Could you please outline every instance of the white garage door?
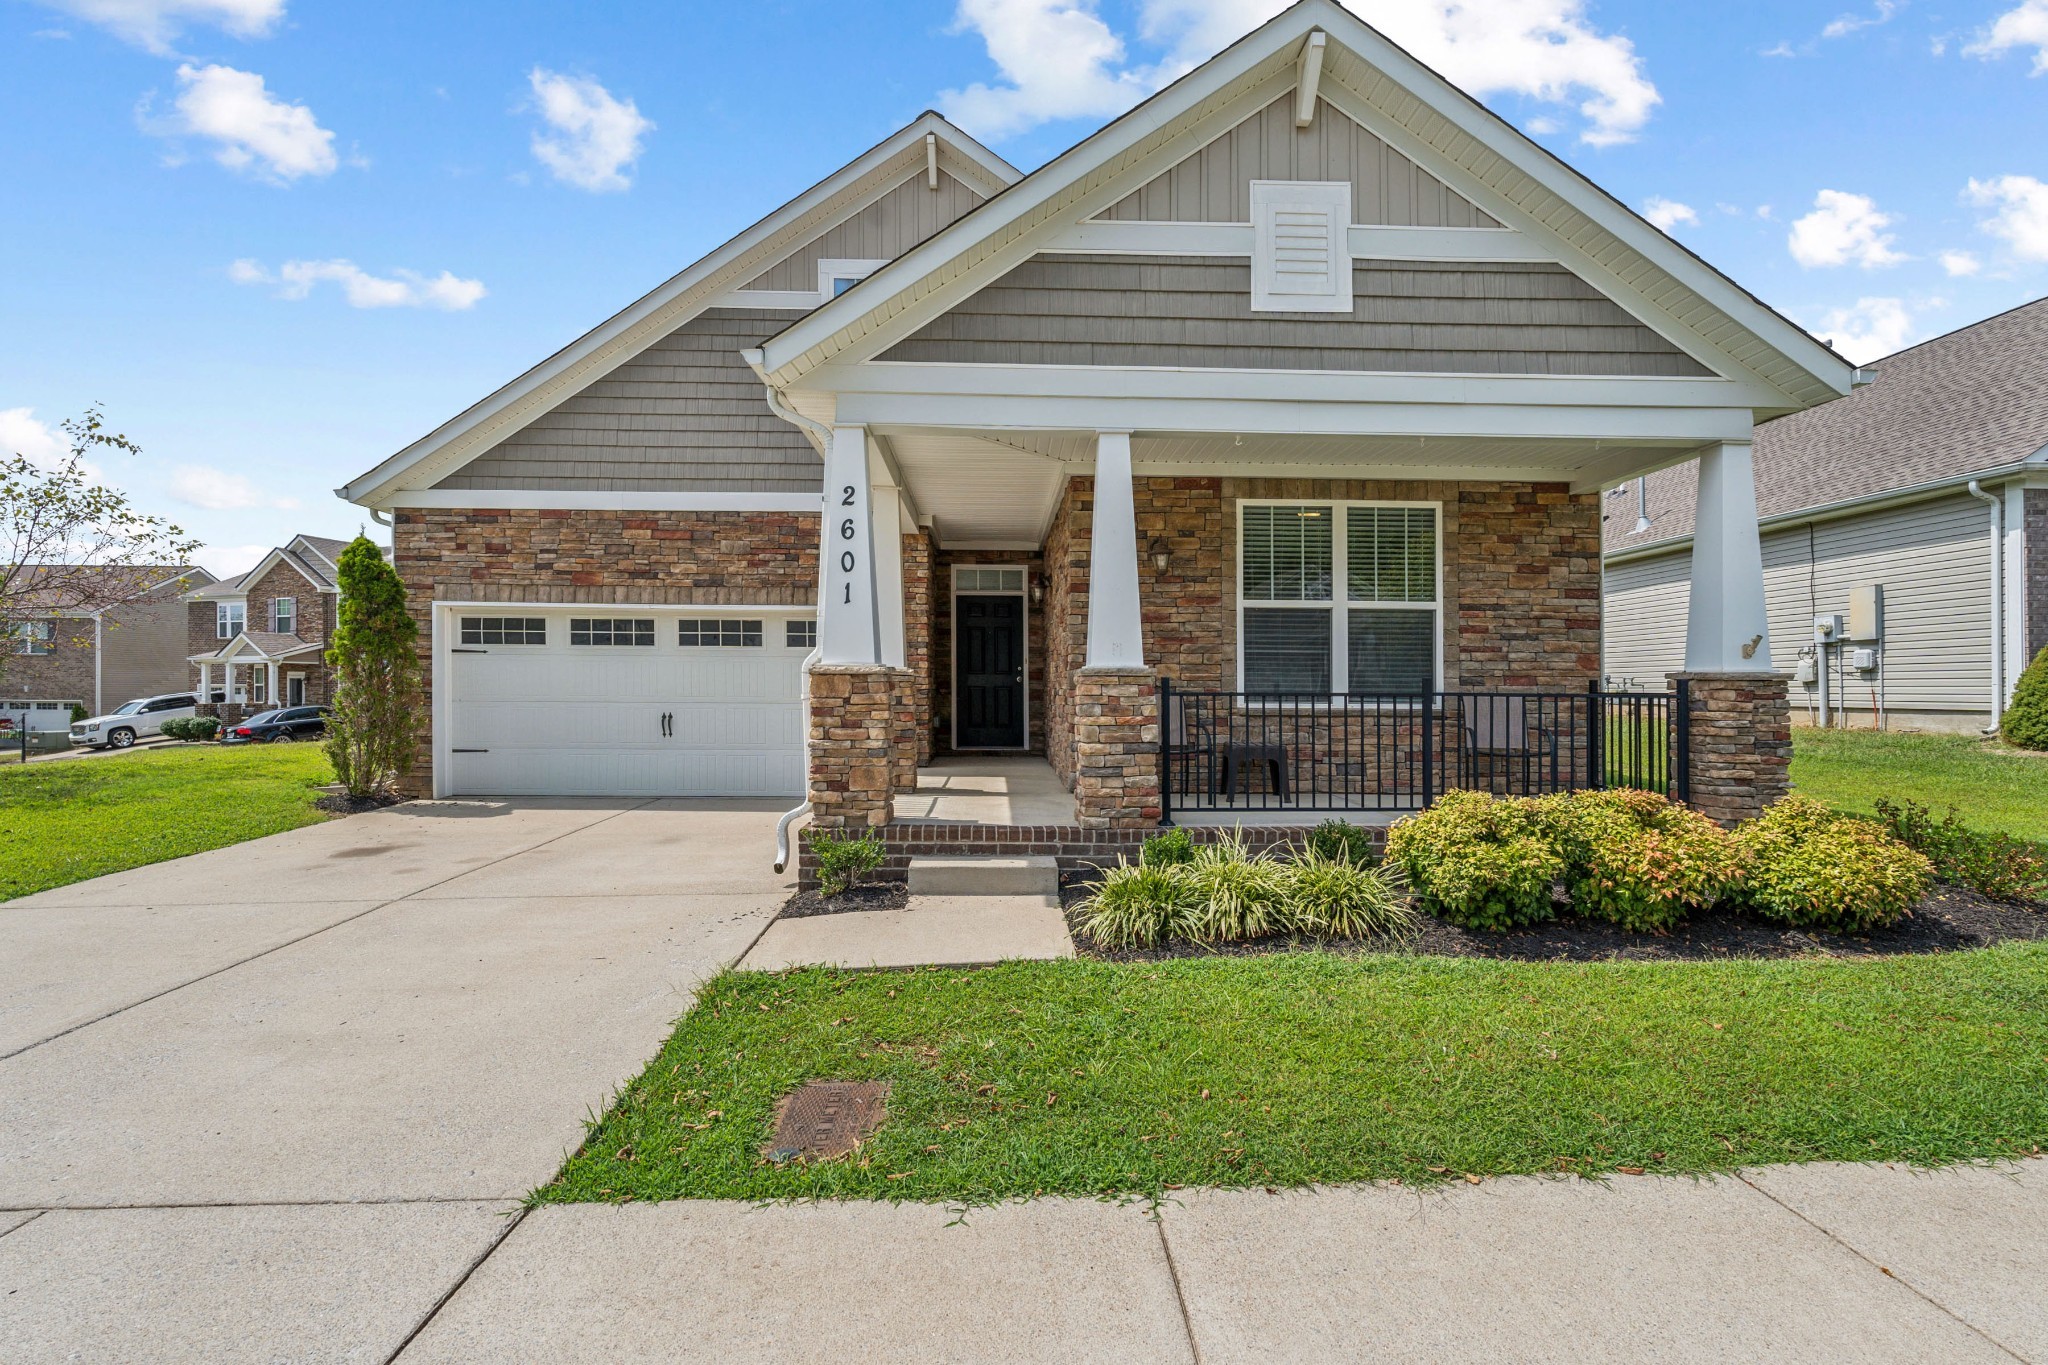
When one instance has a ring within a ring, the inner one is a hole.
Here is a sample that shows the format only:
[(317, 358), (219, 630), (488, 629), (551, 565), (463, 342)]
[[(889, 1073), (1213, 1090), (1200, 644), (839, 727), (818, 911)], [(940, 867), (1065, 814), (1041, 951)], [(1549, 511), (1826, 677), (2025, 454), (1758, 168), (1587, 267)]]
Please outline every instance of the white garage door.
[(803, 788), (802, 665), (816, 637), (810, 613), (750, 608), (743, 614), (701, 615), (685, 609), (657, 612), (612, 608), (495, 607), (485, 611), (452, 610), (444, 623), (448, 735), (441, 746), (449, 795), (748, 796), (800, 798)]

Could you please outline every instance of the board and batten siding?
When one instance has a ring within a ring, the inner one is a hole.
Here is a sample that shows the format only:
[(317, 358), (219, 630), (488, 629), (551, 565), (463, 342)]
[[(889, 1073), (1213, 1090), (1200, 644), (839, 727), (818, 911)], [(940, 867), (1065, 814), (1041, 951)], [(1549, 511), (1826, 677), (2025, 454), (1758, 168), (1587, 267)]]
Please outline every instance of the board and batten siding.
[[(1989, 712), (1990, 576), (1983, 505), (1962, 494), (1856, 516), (1774, 529), (1762, 538), (1774, 670), (1788, 676), (1811, 637), (1814, 616), (1848, 612), (1852, 588), (1881, 583), (1885, 598), (1884, 689), (1886, 708), (1893, 712)], [(1691, 555), (1689, 550), (1610, 566), (1605, 573), (1605, 674), (1655, 689), (1683, 664)], [(1850, 673), (1846, 695), (1838, 680), (1835, 695), (1860, 721), (1868, 716), (1875, 676)], [(1817, 689), (1794, 684), (1789, 691), (1797, 714), (1818, 703)]]
[(817, 492), (822, 486), (822, 461), (798, 430), (769, 411), (760, 379), (742, 360), (739, 352), (786, 328), (797, 315), (786, 310), (708, 309), (436, 484), (449, 489), (657, 491)]
[(1352, 314), (1253, 313), (1248, 259), (1204, 256), (1168, 257), (1049, 253), (1033, 257), (881, 355), (884, 361), (1546, 375), (1701, 376), (1709, 371), (1564, 267), (1537, 263), (1355, 262)]
[(1260, 110), (1103, 212), (1099, 217), (1121, 221), (1250, 222), (1249, 183), (1253, 180), (1349, 182), (1352, 187), (1353, 220), (1362, 225), (1445, 227), (1499, 227), (1499, 223), (1324, 100), (1319, 100), (1310, 128), (1296, 129), (1292, 92)]
[(815, 290), (818, 286), (818, 262), (823, 259), (894, 260), (983, 202), (981, 194), (942, 171), (938, 189), (932, 190), (922, 170), (843, 222), (810, 241), (749, 282), (744, 288), (760, 290)]

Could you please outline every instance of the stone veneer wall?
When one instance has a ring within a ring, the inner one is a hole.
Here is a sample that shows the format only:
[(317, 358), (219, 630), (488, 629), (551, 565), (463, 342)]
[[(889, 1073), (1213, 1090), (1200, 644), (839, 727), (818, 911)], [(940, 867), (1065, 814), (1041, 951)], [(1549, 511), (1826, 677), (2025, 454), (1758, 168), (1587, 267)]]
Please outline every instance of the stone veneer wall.
[(904, 717), (909, 695), (908, 670), (864, 665), (816, 665), (810, 676), (808, 795), (812, 806), (812, 824), (817, 828), (862, 830), (887, 823), (902, 771), (900, 759), (909, 738)]
[[(408, 608), (419, 624), (423, 676), (431, 693), (431, 603), (452, 600), (590, 604), (802, 606), (814, 603), (819, 529), (816, 513), (720, 512), (665, 513), (570, 510), (404, 509), (394, 513), (393, 560), (406, 585)], [(416, 793), (431, 790), (431, 737), (424, 735), (409, 785)]]
[(1045, 605), (1030, 601), (1029, 584), (1044, 577), (1044, 558), (1036, 552), (1012, 550), (938, 550), (932, 580), (933, 611), (931, 651), (933, 661), (931, 689), (934, 749), (951, 753), (954, 683), (952, 568), (958, 563), (981, 565), (1022, 565), (1026, 570), (1026, 627), (1027, 751), (1044, 753), (1047, 719)]
[(906, 664), (911, 676), (915, 764), (920, 766), (929, 762), (934, 748), (933, 583), (933, 547), (929, 533), (921, 530), (903, 537), (902, 558)]
[(1674, 683), (1686, 679), (1690, 693), (1690, 765), (1689, 804), (1725, 826), (1753, 817), (1788, 792), (1791, 749), (1790, 704), (1783, 676), (1766, 673), (1683, 672), (1666, 675)]
[(2018, 661), (2021, 668), (2041, 651), (2048, 648), (2048, 489), (2027, 489), (2024, 496), (2024, 519), (2027, 560), (2026, 585), (2026, 661)]
[[(1575, 494), (1558, 484), (1427, 481), (1140, 477), (1134, 491), (1146, 660), (1180, 689), (1229, 691), (1237, 688), (1237, 502), (1244, 499), (1437, 502), (1443, 509), (1443, 679), (1448, 690), (1524, 688), (1578, 692), (1600, 668), (1600, 511), (1598, 494)], [(1046, 542), (1047, 754), (1069, 787), (1074, 779), (1073, 676), (1085, 660), (1088, 562), (1094, 480), (1081, 476), (1069, 481)], [(1170, 557), (1163, 572), (1152, 557), (1159, 547)]]
[(1156, 673), (1150, 669), (1087, 667), (1076, 672), (1073, 705), (1075, 736), (1075, 791), (1077, 820), (1085, 828), (1124, 828), (1156, 826), (1161, 819), (1159, 693)]

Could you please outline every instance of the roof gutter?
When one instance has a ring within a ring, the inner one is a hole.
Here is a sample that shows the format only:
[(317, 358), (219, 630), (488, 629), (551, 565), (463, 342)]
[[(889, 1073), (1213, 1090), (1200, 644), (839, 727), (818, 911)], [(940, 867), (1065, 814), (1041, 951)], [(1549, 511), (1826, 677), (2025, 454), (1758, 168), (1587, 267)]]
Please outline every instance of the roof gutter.
[[(1855, 514), (1921, 501), (1939, 493), (1966, 491), (1971, 483), (1981, 480), (1997, 480), (2048, 470), (2048, 450), (2017, 462), (1974, 473), (1950, 476), (1901, 489), (1780, 513), (1758, 519), (1759, 531), (1814, 521), (1831, 520)], [(1689, 548), (1695, 538), (1689, 534), (1643, 545), (1603, 551), (1603, 563), (1619, 564), (1662, 555)]]

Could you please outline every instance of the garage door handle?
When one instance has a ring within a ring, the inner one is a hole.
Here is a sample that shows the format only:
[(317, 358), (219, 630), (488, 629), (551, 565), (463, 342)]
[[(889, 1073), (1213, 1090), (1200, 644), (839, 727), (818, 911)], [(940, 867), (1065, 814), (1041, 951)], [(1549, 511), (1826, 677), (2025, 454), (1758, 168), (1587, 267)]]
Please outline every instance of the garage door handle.
[(490, 652), (485, 649), (456, 647), (451, 649), (450, 653), (477, 654), (487, 654)]
[(489, 753), (489, 749), (475, 748), (453, 748), (450, 752), (458, 754)]

